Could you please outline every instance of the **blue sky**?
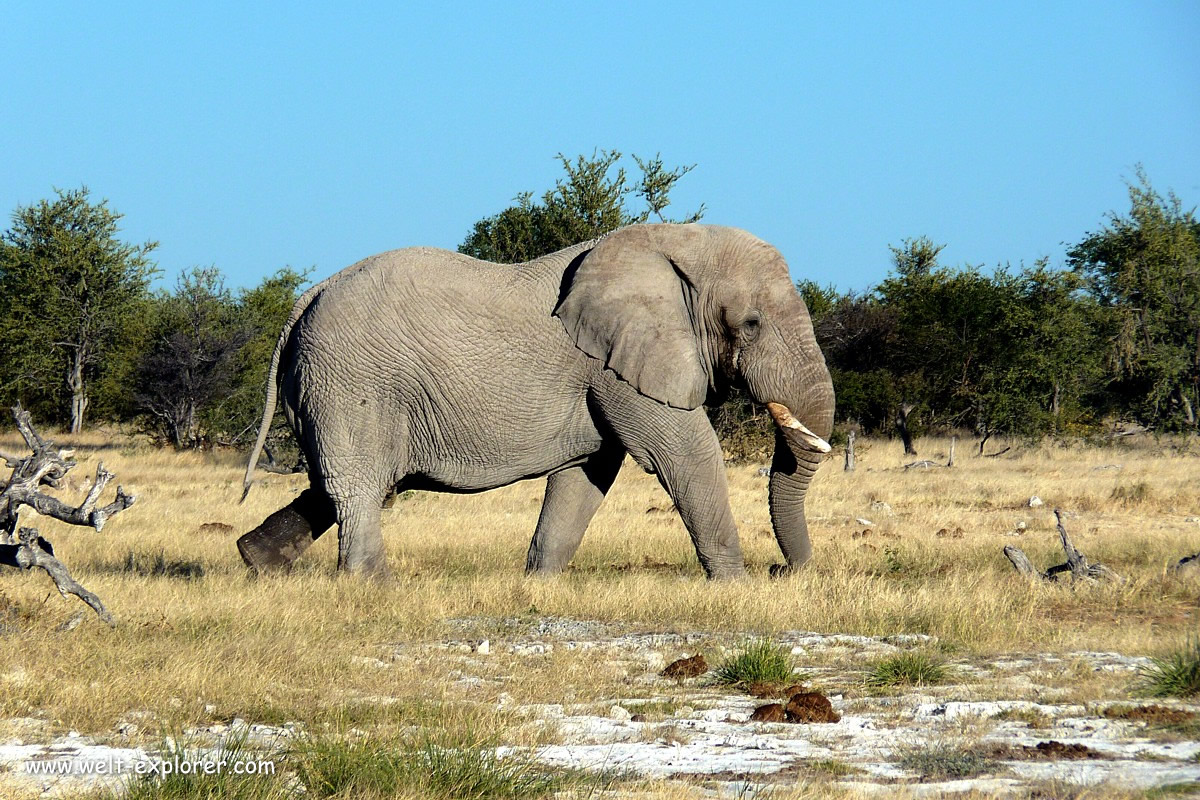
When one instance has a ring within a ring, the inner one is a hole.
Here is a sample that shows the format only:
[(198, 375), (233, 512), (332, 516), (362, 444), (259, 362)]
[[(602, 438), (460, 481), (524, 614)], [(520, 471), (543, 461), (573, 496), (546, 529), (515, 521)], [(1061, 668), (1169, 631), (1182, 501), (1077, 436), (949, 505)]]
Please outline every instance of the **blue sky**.
[(156, 258), (169, 283), (182, 268), (215, 264), (235, 286), (250, 285), (282, 265), (315, 266), (318, 279), (374, 252), (410, 245), (457, 246), (476, 219), (504, 208), (519, 190), (543, 191), (561, 171), (553, 157), (604, 147), (698, 165), (674, 194), (681, 212), (707, 202), (706, 221), (744, 227), (781, 248), (796, 275), (860, 290), (882, 279), (889, 266), (888, 244), (922, 234), (948, 244), (943, 262), (992, 265), (1047, 257), (1061, 265), (1064, 247), (1100, 225), (1107, 211), (1127, 208), (1125, 181), (1141, 161), (1157, 189), (1174, 190), (1191, 206), (1200, 201), (1200, 3), (765, 3), (746, 9), (700, 2), (648, 4), (403, 4), (91, 3), (6, 3), (0, 40), (0, 211), (84, 184), (122, 213), (126, 238), (162, 242)]

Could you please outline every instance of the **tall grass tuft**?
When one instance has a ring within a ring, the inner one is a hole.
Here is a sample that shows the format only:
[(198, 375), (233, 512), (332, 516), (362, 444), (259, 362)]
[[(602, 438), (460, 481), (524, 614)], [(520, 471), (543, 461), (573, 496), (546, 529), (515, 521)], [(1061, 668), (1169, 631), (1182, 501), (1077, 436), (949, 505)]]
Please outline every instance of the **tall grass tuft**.
[(1152, 659), (1150, 665), (1140, 670), (1142, 691), (1147, 695), (1153, 697), (1191, 697), (1200, 694), (1200, 637), (1189, 637), (1183, 646), (1163, 657)]
[(776, 644), (766, 639), (761, 639), (744, 644), (738, 652), (724, 660), (715, 670), (715, 680), (719, 683), (727, 685), (745, 685), (756, 682), (781, 683), (791, 681), (801, 681), (809, 676), (795, 673), (796, 662), (787, 646)]
[(876, 662), (872, 667), (865, 682), (870, 686), (881, 687), (907, 685), (929, 685), (941, 683), (947, 678), (948, 671), (941, 661), (924, 652), (917, 651), (899, 654)]

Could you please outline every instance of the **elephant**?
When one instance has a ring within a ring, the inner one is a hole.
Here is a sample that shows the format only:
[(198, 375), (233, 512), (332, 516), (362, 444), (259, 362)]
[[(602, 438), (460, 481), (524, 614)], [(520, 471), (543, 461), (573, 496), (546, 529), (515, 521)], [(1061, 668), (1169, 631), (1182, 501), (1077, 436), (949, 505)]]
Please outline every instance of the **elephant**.
[(246, 469), (246, 493), (279, 398), (309, 466), (310, 487), (236, 543), (246, 565), (259, 572), (287, 568), (326, 529), (338, 524), (338, 569), (374, 577), (388, 574), (381, 533), (381, 508), (400, 490), (476, 493), (532, 478), (547, 477), (546, 492), (526, 559), (526, 573), (550, 575), (564, 571), (627, 455), (663, 485), (682, 518), (704, 572), (711, 580), (743, 576), (745, 567), (729, 499), (722, 447), (704, 410), (738, 385), (767, 410), (777, 426), (769, 483), (769, 511), (785, 564), (772, 567), (772, 575), (799, 567), (812, 556), (804, 508), (807, 488), (830, 444), (835, 392), (808, 313), (779, 250), (743, 230), (710, 224), (634, 224), (518, 266), (494, 264), (446, 250), (421, 247), (394, 250), (362, 260), (307, 290), (295, 304), (272, 357), (261, 426)]

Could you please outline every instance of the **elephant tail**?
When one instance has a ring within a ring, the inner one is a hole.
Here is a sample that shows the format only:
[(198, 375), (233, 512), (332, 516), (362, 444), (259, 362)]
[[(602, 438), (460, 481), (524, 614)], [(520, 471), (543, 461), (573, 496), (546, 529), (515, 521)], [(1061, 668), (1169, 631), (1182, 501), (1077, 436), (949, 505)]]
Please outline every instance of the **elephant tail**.
[(257, 438), (251, 450), (244, 479), (243, 492), (239, 503), (243, 503), (248, 496), (252, 483), (252, 475), (265, 443), (277, 405), (278, 389), (278, 367), (293, 328), (315, 297), (327, 282), (321, 282), (309, 288), (296, 302), (281, 332), (270, 363), (266, 384), (266, 393), (263, 413)]

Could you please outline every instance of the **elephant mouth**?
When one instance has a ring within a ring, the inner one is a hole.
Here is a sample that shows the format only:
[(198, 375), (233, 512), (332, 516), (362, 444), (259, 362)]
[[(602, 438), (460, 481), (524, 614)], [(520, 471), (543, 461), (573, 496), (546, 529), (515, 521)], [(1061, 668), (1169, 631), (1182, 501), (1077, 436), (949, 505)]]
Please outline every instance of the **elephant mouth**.
[(831, 447), (827, 441), (816, 434), (800, 422), (786, 405), (773, 402), (767, 402), (766, 407), (772, 418), (779, 428), (789, 433), (793, 441), (805, 449), (824, 454), (831, 452)]

